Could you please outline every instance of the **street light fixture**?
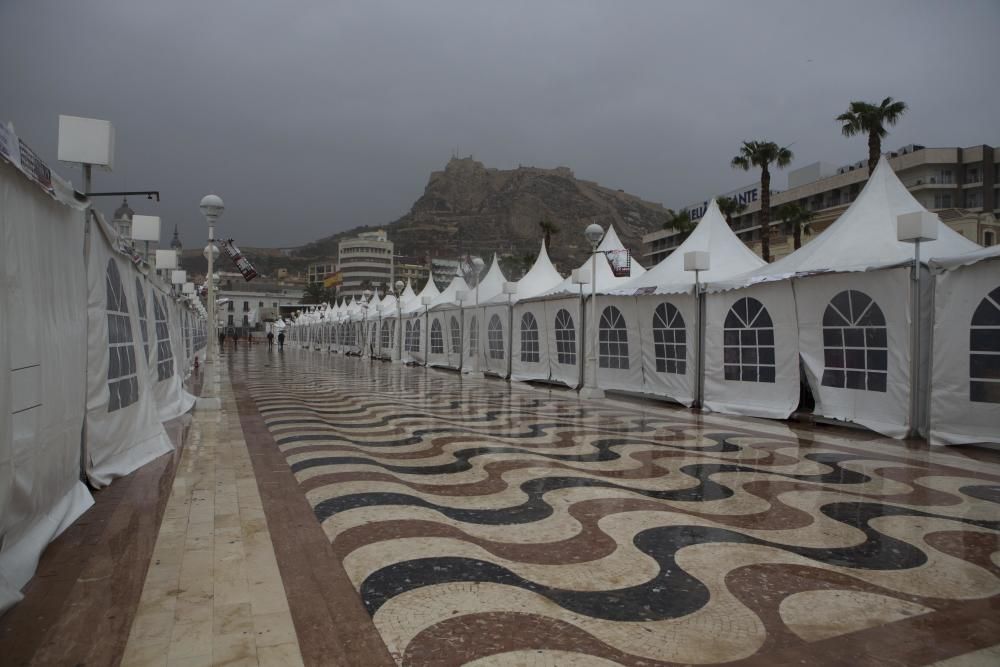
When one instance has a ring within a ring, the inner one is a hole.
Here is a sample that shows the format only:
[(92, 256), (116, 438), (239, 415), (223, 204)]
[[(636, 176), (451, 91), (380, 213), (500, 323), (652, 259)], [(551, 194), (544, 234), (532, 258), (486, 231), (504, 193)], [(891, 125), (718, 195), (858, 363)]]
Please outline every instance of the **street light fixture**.
[(592, 345), (588, 346), (587, 362), (591, 365), (592, 371), (589, 375), (591, 381), (580, 390), (580, 397), (586, 399), (602, 398), (606, 395), (597, 385), (598, 339), (598, 330), (596, 300), (597, 262), (597, 252), (600, 242), (604, 235), (604, 229), (596, 223), (591, 223), (583, 233), (592, 246), (591, 277), (591, 324), (589, 328), (592, 336)]
[(709, 270), (711, 265), (710, 260), (710, 253), (706, 251), (692, 251), (684, 253), (684, 271), (694, 271), (695, 277), (695, 294), (697, 314), (696, 331), (695, 337), (697, 341), (697, 353), (695, 399), (693, 407), (702, 408), (704, 401), (704, 347), (703, 343), (705, 338), (704, 327), (705, 303), (704, 304), (705, 295), (700, 280), (700, 272)]
[[(224, 211), (224, 204), (222, 199), (216, 195), (210, 194), (202, 198), (200, 205), (200, 209), (207, 222), (209, 231), (208, 240), (210, 246), (214, 246), (215, 236), (215, 224)], [(208, 280), (208, 310), (211, 315), (208, 348), (206, 356), (206, 363), (214, 363), (217, 353), (217, 339), (215, 309), (215, 301), (216, 297), (214, 281)], [(208, 262), (207, 275), (212, 276), (214, 272), (214, 264), (215, 252), (209, 252), (206, 258)]]
[(397, 318), (396, 327), (397, 357), (391, 361), (398, 363), (402, 361), (402, 357), (403, 339), (401, 317), (401, 296), (405, 285), (402, 280), (395, 281), (396, 311)]

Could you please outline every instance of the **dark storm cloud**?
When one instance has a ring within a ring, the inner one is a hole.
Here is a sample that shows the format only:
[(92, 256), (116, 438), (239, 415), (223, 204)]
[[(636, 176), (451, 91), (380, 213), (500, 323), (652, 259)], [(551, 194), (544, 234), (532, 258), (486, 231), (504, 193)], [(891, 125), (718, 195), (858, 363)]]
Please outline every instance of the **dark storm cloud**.
[(1000, 2), (581, 2), (330, 2), (1, 0), (0, 5), (0, 114), (61, 173), (79, 182), (78, 170), (54, 163), (58, 113), (110, 119), (117, 127), (117, 169), (96, 178), (96, 189), (157, 188), (164, 192), (161, 205), (135, 201), (140, 212), (159, 213), (170, 231), (176, 222), (189, 248), (206, 236), (196, 207), (201, 195), (213, 190), (227, 200), (222, 232), (248, 245), (293, 245), (359, 224), (382, 224), (400, 216), (421, 193), (430, 171), (442, 168), (452, 153), (471, 154), (491, 167), (569, 165), (579, 176), (677, 207), (755, 180), (728, 167), (742, 139), (765, 138), (792, 145), (799, 166), (818, 160), (840, 164), (866, 157), (865, 139), (843, 139), (833, 118), (853, 99), (903, 98), (911, 107), (885, 146), (999, 144), (996, 29), (1000, 28)]

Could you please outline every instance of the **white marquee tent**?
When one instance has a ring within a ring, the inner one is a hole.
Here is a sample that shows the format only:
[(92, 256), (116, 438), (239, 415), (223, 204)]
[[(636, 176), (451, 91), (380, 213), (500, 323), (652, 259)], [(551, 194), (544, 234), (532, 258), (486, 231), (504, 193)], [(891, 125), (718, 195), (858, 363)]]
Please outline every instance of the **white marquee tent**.
[[(911, 324), (915, 310), (910, 264), (914, 253), (913, 245), (897, 240), (897, 217), (903, 214), (926, 211), (904, 187), (883, 157), (862, 192), (838, 220), (802, 248), (776, 262), (739, 277), (710, 284), (706, 308), (705, 404), (710, 410), (786, 419), (797, 406), (799, 397), (799, 356), (816, 404), (816, 415), (858, 423), (887, 436), (903, 437), (921, 424), (921, 416), (911, 403)], [(938, 221), (937, 240), (923, 243), (923, 257), (961, 255), (979, 247)], [(929, 331), (931, 313), (924, 307), (919, 327)]]

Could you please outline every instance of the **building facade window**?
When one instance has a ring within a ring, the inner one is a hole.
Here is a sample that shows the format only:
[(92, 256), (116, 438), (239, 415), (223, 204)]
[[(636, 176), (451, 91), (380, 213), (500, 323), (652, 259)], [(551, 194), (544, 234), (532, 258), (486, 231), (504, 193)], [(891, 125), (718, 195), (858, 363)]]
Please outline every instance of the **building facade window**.
[(629, 369), (628, 336), (624, 318), (619, 309), (613, 306), (608, 306), (602, 312), (599, 329), (599, 364), (600, 368), (623, 369)]
[(734, 381), (775, 383), (775, 356), (773, 324), (768, 312), (761, 302), (751, 297), (745, 297), (738, 300), (731, 308), (724, 323), (724, 376), (726, 380)]
[(653, 314), (653, 333), (656, 370), (661, 373), (686, 374), (686, 330), (684, 320), (678, 309), (672, 303), (665, 302), (658, 305)]
[(522, 361), (526, 362), (537, 363), (539, 360), (539, 336), (538, 327), (536, 319), (532, 313), (526, 312), (522, 317), (520, 326), (521, 338), (521, 347), (520, 352)]
[(453, 354), (461, 354), (461, 329), (457, 317), (452, 316), (450, 320), (452, 351)]
[(970, 334), (970, 402), (1000, 403), (1000, 288), (999, 286), (982, 299), (972, 318)]
[(558, 363), (564, 365), (576, 365), (576, 336), (574, 322), (569, 312), (565, 309), (560, 309), (556, 314), (554, 325), (555, 329), (557, 356)]
[(490, 359), (500, 360), (504, 359), (503, 330), (502, 323), (499, 315), (494, 314), (489, 321), (488, 326), (488, 348)]
[(823, 322), (824, 359), (823, 386), (872, 391), (885, 392), (887, 383), (887, 332), (885, 319), (880, 307), (866, 294), (856, 290), (846, 290), (834, 296), (824, 313)]
[(442, 327), (440, 322), (438, 319), (434, 319), (431, 327), (430, 346), (430, 352), (433, 354), (444, 354), (444, 345)]
[(109, 363), (107, 375), (109, 394), (108, 412), (113, 412), (138, 401), (138, 387), (136, 358), (126, 296), (118, 268), (114, 259), (109, 259), (106, 271), (106, 307), (108, 330)]
[(952, 207), (952, 195), (949, 193), (938, 193), (934, 195), (934, 203), (933, 208), (948, 208)]
[(161, 297), (163, 301), (157, 299), (155, 294), (151, 294), (151, 299), (154, 305), (154, 311), (156, 338), (157, 362), (157, 372), (158, 382), (168, 379), (174, 375), (174, 367), (171, 342), (169, 336), (169, 327), (168, 314), (165, 297)]
[(475, 357), (477, 353), (478, 341), (478, 321), (476, 316), (473, 316), (470, 321), (469, 334), (469, 339), (468, 356), (471, 358)]
[(147, 321), (147, 306), (146, 299), (141, 280), (137, 276), (135, 282), (137, 301), (137, 311), (145, 358), (148, 362), (149, 356), (149, 335)]

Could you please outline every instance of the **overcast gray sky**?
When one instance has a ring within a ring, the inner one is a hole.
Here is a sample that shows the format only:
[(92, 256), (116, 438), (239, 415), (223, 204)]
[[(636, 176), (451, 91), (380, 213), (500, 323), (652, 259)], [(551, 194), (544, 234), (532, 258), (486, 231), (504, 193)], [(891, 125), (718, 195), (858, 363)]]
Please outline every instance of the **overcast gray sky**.
[(56, 162), (57, 116), (61, 113), (112, 120), (117, 130), (116, 169), (96, 176), (95, 189), (161, 189), (162, 204), (134, 200), (138, 212), (161, 215), (168, 231), (178, 222), (186, 247), (201, 245), (206, 234), (197, 206), (201, 196), (214, 190), (227, 204), (221, 233), (247, 245), (295, 245), (359, 224), (382, 224), (400, 217), (422, 192), (428, 176), (457, 151), (497, 168), (567, 165), (579, 176), (677, 208), (755, 180), (728, 165), (743, 139), (769, 139), (792, 146), (797, 167), (819, 160), (840, 164), (866, 158), (865, 138), (844, 139), (833, 119), (854, 99), (879, 100), (889, 94), (911, 107), (884, 146), (889, 149), (912, 143), (940, 146), (1000, 143), (1000, 4), (997, 0), (817, 2), (468, 1), (255, 2), (248, 0), (0, 0), (0, 121), (12, 120), (19, 135), (62, 174), (79, 183), (79, 170)]

